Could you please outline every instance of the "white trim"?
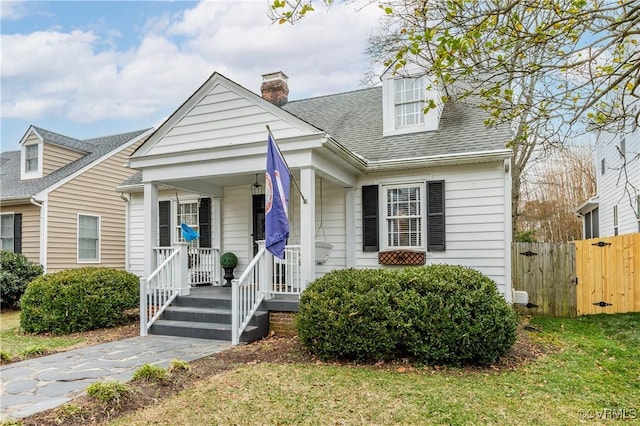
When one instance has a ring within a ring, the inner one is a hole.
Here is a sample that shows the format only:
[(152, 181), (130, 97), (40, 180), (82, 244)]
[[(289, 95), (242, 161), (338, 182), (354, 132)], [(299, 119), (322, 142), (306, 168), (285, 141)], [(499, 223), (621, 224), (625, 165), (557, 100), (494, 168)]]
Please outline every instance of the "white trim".
[[(80, 264), (99, 264), (101, 261), (101, 216), (99, 215), (88, 213), (81, 213), (77, 212), (77, 230), (76, 241), (77, 263)], [(80, 216), (97, 218), (97, 259), (81, 259), (80, 256)]]
[(153, 129), (149, 129), (132, 139), (86, 165), (75, 172), (56, 182), (50, 186), (35, 194), (36, 201), (41, 201), (42, 197), (60, 187), (95, 166), (108, 159), (112, 156), (136, 143), (150, 134)]
[(510, 168), (510, 159), (504, 159), (504, 216), (504, 231), (505, 275), (505, 293), (503, 295), (508, 303), (512, 302), (513, 291), (512, 276), (511, 272), (512, 264), (511, 256), (512, 250), (511, 248), (513, 235), (512, 234), (512, 206), (511, 204), (512, 196), (511, 192), (512, 188), (512, 182)]
[(356, 256), (355, 249), (356, 245), (355, 230), (355, 192), (354, 188), (345, 188), (345, 226), (346, 230), (345, 243), (345, 254), (346, 256), (345, 263), (346, 268), (354, 268), (356, 265)]
[[(427, 220), (426, 209), (426, 181), (422, 180), (410, 180), (410, 181), (387, 183), (383, 182), (379, 185), (382, 195), (379, 199), (379, 217), (381, 218), (379, 226), (380, 228), (379, 232), (382, 239), (379, 243), (380, 250), (398, 249), (425, 250), (427, 246), (426, 241), (426, 224)], [(387, 210), (388, 194), (387, 190), (396, 188), (418, 188), (420, 192), (420, 213), (419, 217), (420, 221), (420, 239), (421, 244), (416, 246), (390, 246), (389, 241), (387, 217)]]
[(436, 155), (432, 156), (412, 157), (397, 159), (369, 161), (367, 167), (367, 171), (396, 170), (405, 170), (409, 168), (431, 167), (449, 165), (473, 163), (497, 161), (512, 157), (512, 151), (508, 149), (501, 149), (499, 150), (483, 151)]
[(47, 247), (48, 245), (48, 195), (45, 195), (41, 201), (42, 207), (40, 210), (40, 262), (43, 267), (45, 273), (47, 273), (48, 253)]

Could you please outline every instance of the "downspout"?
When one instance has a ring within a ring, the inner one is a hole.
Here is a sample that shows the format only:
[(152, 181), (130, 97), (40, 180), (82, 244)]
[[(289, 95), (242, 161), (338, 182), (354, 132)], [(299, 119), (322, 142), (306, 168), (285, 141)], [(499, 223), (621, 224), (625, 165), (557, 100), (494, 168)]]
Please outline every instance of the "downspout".
[(120, 197), (125, 203), (125, 270), (130, 272), (129, 246), (130, 242), (129, 241), (129, 218), (130, 210), (129, 212), (130, 204), (129, 205), (130, 199), (125, 196), (123, 192), (120, 192)]
[(43, 272), (46, 273), (47, 271), (47, 201), (43, 200), (40, 205), (36, 200), (34, 195), (30, 199), (30, 203), (36, 206), (40, 209), (40, 238), (39, 257), (40, 263), (43, 268)]

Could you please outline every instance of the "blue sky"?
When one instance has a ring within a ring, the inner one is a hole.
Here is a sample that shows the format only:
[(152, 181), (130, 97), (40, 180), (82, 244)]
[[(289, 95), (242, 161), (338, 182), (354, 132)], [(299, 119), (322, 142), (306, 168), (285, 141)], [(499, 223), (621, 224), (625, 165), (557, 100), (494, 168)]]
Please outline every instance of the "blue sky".
[(290, 100), (358, 89), (369, 66), (368, 58), (364, 54), (367, 38), (377, 23), (381, 11), (375, 6), (360, 8), (356, 5), (335, 4), (329, 11), (319, 10), (296, 26), (271, 24), (267, 14), (268, 1), (50, 1), (46, 2), (1, 0), (0, 4), (2, 53), (0, 66), (1, 100), (1, 151), (18, 150), (20, 140), (31, 124), (78, 139), (94, 137), (156, 126), (169, 115), (215, 71), (255, 92), (259, 91), (261, 74), (282, 70), (289, 76)]

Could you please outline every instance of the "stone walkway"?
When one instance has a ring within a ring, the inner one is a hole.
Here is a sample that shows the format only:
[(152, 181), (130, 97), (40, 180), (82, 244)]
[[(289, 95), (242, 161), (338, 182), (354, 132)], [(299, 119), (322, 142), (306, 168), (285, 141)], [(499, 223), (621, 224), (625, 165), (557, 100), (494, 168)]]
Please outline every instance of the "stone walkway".
[(138, 337), (91, 346), (6, 365), (0, 368), (0, 420), (24, 417), (59, 406), (83, 394), (88, 386), (94, 382), (115, 380), (124, 382), (130, 380), (135, 370), (145, 364), (153, 364), (168, 367), (172, 359), (191, 361), (231, 348), (230, 342), (178, 337), (149, 335), (145, 337)]

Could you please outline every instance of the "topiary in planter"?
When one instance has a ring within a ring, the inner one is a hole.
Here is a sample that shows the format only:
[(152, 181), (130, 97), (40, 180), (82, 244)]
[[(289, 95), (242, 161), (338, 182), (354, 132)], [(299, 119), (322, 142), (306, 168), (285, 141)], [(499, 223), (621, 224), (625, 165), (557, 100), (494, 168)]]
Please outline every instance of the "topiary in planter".
[(225, 287), (229, 287), (232, 285), (232, 281), (234, 277), (233, 272), (234, 268), (237, 266), (238, 260), (237, 256), (231, 252), (225, 252), (220, 258), (220, 263), (224, 270), (225, 274), (223, 278), (226, 280)]
[(61, 271), (41, 276), (29, 284), (21, 300), (21, 326), (25, 331), (37, 333), (50, 332), (57, 334), (66, 334), (119, 325), (127, 321), (126, 310), (138, 307), (139, 301), (139, 278), (135, 275), (125, 271), (108, 268), (85, 267), (77, 269)]
[(14, 308), (18, 307), (20, 299), (25, 291), (28, 283), (43, 273), (43, 269), (41, 265), (30, 262), (25, 255), (2, 250), (0, 253), (0, 305), (4, 308)]
[(408, 358), (416, 363), (457, 365), (466, 364), (490, 364), (509, 351), (515, 341), (518, 320), (516, 312), (497, 291), (495, 282), (474, 269), (453, 265), (431, 265), (426, 267), (385, 270), (350, 270), (334, 271), (311, 283), (302, 294), (296, 324), (300, 340), (310, 351), (323, 359), (343, 359), (365, 361)]

